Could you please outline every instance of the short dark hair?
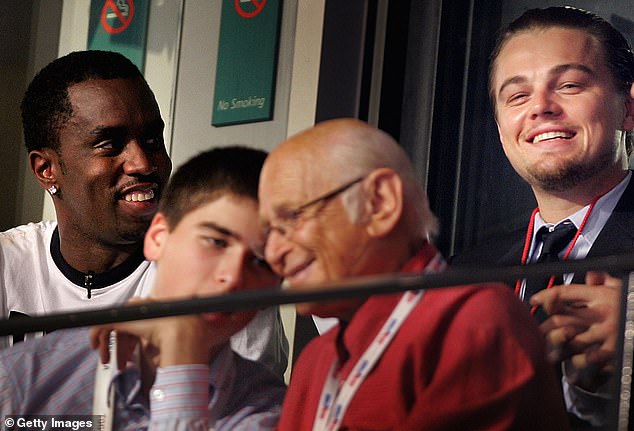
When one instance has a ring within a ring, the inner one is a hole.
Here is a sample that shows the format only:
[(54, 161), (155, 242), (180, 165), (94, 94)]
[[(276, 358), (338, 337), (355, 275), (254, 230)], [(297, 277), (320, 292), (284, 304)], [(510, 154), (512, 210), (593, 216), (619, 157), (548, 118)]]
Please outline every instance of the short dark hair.
[[(498, 56), (508, 40), (520, 32), (535, 29), (544, 29), (552, 27), (562, 27), (584, 31), (596, 39), (601, 46), (605, 56), (606, 64), (611, 73), (614, 84), (618, 92), (625, 97), (629, 97), (630, 89), (634, 81), (634, 54), (630, 45), (626, 38), (606, 20), (591, 12), (569, 6), (557, 6), (542, 9), (538, 8), (528, 10), (498, 32), (496, 43), (490, 58), (489, 69), (489, 96), (494, 112), (496, 111), (495, 100), (495, 90), (493, 86), (493, 76)], [(628, 156), (632, 150), (632, 136), (626, 136), (626, 145)]]
[(68, 88), (74, 84), (94, 79), (140, 78), (149, 90), (147, 83), (138, 67), (122, 54), (110, 51), (89, 50), (72, 52), (53, 61), (39, 71), (28, 86), (21, 104), (22, 119), (25, 144), (28, 152), (48, 147), (58, 151), (60, 145), (59, 136), (59, 131), (73, 114), (71, 105), (68, 95)]
[(495, 66), (495, 62), (506, 42), (516, 34), (525, 30), (555, 27), (563, 27), (585, 31), (599, 42), (605, 55), (607, 65), (612, 74), (613, 79), (618, 91), (628, 95), (634, 79), (634, 54), (626, 38), (608, 22), (592, 12), (568, 6), (560, 6), (541, 9), (537, 8), (528, 10), (518, 18), (499, 31), (496, 44), (491, 56), (489, 70), (489, 89), (492, 102), (494, 102), (493, 74)]
[(185, 215), (192, 211), (224, 194), (230, 194), (258, 201), (258, 188), (260, 172), (267, 154), (265, 151), (243, 146), (228, 146), (212, 149), (198, 154), (179, 167), (173, 175), (159, 204), (159, 210), (166, 218), (171, 229), (175, 228)]

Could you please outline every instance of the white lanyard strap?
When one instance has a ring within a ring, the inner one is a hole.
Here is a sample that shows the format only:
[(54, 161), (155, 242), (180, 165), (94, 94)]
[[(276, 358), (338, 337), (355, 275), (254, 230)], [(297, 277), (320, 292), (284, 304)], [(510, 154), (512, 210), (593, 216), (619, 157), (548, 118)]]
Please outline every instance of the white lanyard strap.
[(111, 431), (112, 429), (114, 410), (114, 401), (115, 391), (112, 382), (117, 369), (116, 340), (116, 334), (114, 331), (110, 333), (109, 344), (110, 360), (108, 364), (103, 364), (98, 360), (95, 378), (93, 405), (93, 415), (99, 415), (104, 417), (99, 428), (102, 431)]
[[(347, 378), (341, 383), (337, 375), (338, 362), (334, 360), (323, 387), (317, 412), (313, 426), (314, 431), (329, 431), (337, 429), (355, 393), (386, 349), (408, 316), (424, 295), (422, 291), (408, 291), (403, 295), (375, 338), (354, 366)], [(440, 254), (436, 254), (426, 267), (424, 272), (432, 272), (444, 268), (445, 264)]]

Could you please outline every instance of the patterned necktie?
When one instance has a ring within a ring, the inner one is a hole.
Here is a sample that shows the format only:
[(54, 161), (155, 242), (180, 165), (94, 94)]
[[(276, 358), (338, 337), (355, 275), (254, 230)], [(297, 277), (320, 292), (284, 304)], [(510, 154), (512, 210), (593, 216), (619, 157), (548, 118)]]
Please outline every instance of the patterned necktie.
[[(536, 239), (541, 241), (543, 245), (540, 253), (535, 263), (548, 262), (554, 262), (559, 260), (559, 254), (570, 242), (578, 230), (571, 221), (566, 220), (551, 230), (548, 227), (544, 226), (538, 231)], [(543, 289), (547, 287), (550, 277), (532, 278), (526, 280), (526, 287), (523, 301), (528, 302), (531, 296)], [(555, 280), (554, 285), (562, 284), (563, 278), (559, 275)]]

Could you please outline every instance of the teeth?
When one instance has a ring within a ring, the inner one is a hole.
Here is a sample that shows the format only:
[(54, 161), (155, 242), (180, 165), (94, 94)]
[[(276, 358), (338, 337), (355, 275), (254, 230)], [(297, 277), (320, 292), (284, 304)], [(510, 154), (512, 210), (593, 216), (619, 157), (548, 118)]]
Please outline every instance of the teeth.
[(533, 143), (539, 143), (539, 142), (551, 139), (558, 138), (566, 139), (570, 138), (574, 135), (573, 134), (569, 132), (559, 131), (554, 131), (552, 132), (548, 132), (536, 135), (533, 139)]
[(124, 199), (129, 202), (141, 202), (153, 199), (154, 197), (154, 193), (153, 189), (148, 191), (135, 191), (125, 195)]

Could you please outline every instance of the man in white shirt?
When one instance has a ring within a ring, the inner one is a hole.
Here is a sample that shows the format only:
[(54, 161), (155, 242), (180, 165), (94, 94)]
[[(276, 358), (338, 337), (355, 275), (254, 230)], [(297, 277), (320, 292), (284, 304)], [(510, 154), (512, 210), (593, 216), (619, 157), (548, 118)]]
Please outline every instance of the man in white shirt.
[[(146, 296), (153, 284), (154, 269), (144, 257), (142, 247), (143, 237), (156, 210), (171, 170), (171, 163), (163, 141), (164, 124), (153, 94), (138, 68), (121, 54), (103, 51), (78, 51), (55, 60), (37, 74), (27, 89), (21, 106), (25, 141), (31, 169), (37, 181), (52, 196), (57, 221), (29, 224), (0, 233), (0, 318), (103, 307), (119, 304), (134, 296)], [(233, 344), (239, 352), (249, 358), (265, 362), (281, 375), (286, 367), (286, 345), (277, 308), (261, 311), (252, 324), (235, 336)], [(0, 344), (6, 347), (12, 340), (3, 339)], [(13, 341), (18, 341), (23, 337), (17, 333)]]

